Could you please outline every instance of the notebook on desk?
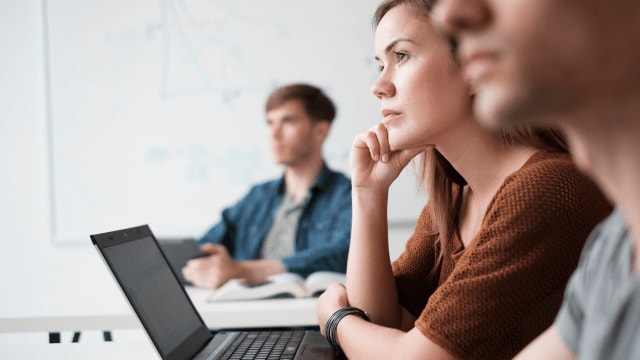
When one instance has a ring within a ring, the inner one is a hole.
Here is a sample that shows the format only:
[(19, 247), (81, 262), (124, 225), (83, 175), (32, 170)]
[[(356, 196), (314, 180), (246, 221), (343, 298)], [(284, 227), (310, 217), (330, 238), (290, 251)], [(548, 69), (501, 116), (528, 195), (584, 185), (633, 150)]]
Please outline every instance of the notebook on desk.
[[(162, 359), (228, 359), (235, 347), (244, 348), (246, 358), (257, 359), (336, 359), (335, 352), (318, 330), (292, 329), (222, 331), (215, 334), (211, 333), (196, 310), (149, 227), (144, 225), (138, 227), (91, 235), (90, 238), (107, 265), (142, 324), (146, 332)], [(285, 354), (277, 357), (270, 355), (274, 348)]]

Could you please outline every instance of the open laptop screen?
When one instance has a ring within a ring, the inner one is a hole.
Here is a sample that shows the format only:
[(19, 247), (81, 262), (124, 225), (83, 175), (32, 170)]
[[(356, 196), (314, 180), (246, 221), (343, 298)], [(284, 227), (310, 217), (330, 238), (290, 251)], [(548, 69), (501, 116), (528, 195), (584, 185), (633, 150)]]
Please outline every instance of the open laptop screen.
[[(205, 337), (196, 335), (202, 335), (204, 325), (189, 299), (166, 260), (147, 226), (143, 226), (142, 233), (135, 228), (116, 232), (105, 240), (98, 244), (105, 259), (154, 343), (163, 357), (171, 358), (175, 355), (192, 351), (191, 347), (199, 348), (212, 337), (208, 331)], [(107, 234), (95, 235), (94, 243), (98, 241)], [(194, 338), (199, 338), (199, 344), (193, 344)]]

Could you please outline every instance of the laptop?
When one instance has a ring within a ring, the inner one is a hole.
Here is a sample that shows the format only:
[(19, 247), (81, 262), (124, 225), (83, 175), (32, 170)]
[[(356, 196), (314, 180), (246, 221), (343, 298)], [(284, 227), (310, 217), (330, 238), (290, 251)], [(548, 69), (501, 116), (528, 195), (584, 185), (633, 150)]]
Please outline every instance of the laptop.
[[(172, 268), (148, 225), (91, 235), (92, 242), (107, 265), (142, 324), (146, 332), (162, 359), (205, 359), (209, 360), (242, 358), (257, 359), (337, 359), (335, 351), (317, 329), (251, 329), (232, 331), (219, 331), (214, 334), (208, 329), (179, 281), (176, 273)], [(230, 357), (235, 348), (245, 349), (244, 357)], [(282, 351), (283, 355), (271, 355), (271, 351), (276, 348)]]
[(200, 247), (194, 238), (180, 238), (174, 239), (164, 238), (159, 238), (158, 242), (170, 265), (176, 274), (179, 280), (182, 285), (193, 285), (188, 281), (186, 280), (182, 274), (182, 268), (184, 268), (189, 260), (195, 258), (205, 256), (207, 256), (200, 251)]

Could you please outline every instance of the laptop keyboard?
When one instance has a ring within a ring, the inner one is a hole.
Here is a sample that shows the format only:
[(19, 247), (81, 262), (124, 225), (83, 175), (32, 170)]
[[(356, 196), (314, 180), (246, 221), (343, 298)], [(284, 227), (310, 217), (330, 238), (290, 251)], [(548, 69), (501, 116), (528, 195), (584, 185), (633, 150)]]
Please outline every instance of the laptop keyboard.
[(220, 359), (225, 360), (265, 360), (280, 359), (282, 360), (293, 359), (305, 333), (305, 330), (286, 330), (284, 331), (263, 331), (241, 332), (227, 351), (223, 353)]

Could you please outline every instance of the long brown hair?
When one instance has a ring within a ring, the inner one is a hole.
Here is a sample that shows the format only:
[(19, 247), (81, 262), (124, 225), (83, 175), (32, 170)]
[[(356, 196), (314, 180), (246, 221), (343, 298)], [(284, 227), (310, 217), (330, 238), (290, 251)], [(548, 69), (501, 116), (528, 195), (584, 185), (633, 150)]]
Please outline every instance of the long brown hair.
[[(447, 159), (436, 148), (430, 148), (422, 154), (417, 165), (417, 172), (418, 182), (421, 188), (426, 190), (430, 200), (434, 230), (438, 235), (441, 250), (444, 244), (458, 229), (459, 214), (461, 210), (463, 189), (467, 182), (455, 169)], [(520, 126), (508, 129), (503, 129), (499, 135), (506, 145), (524, 145), (555, 152), (568, 152), (566, 143), (562, 135), (554, 130), (530, 126)], [(428, 21), (430, 12), (437, 0), (386, 0), (379, 5), (374, 14), (373, 25), (375, 29), (384, 16), (393, 8), (400, 5), (406, 5), (416, 12), (416, 15), (421, 17)]]
[(413, 10), (414, 10), (420, 15), (422, 15), (426, 18), (428, 18), (431, 10), (437, 1), (435, 0), (388, 0), (382, 2), (377, 8), (374, 14), (373, 21), (373, 25), (375, 29), (380, 22), (383, 17), (393, 8), (400, 5), (406, 5)]

